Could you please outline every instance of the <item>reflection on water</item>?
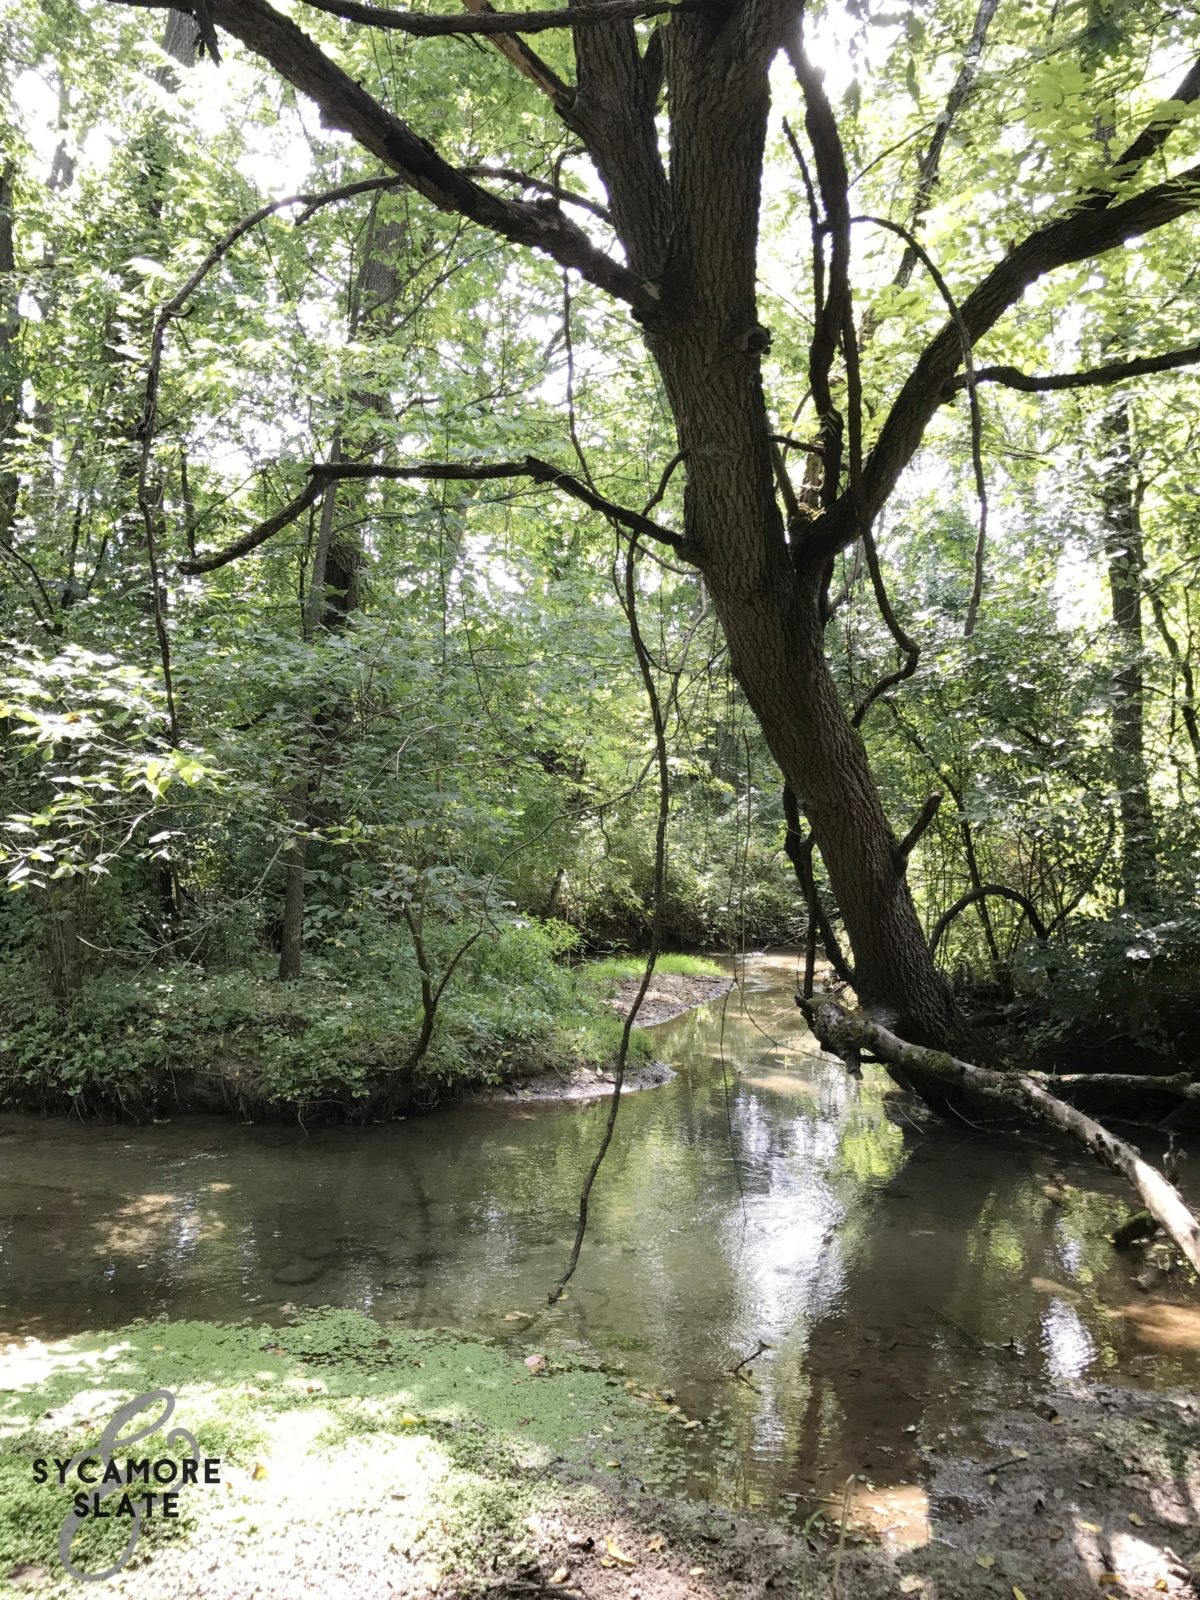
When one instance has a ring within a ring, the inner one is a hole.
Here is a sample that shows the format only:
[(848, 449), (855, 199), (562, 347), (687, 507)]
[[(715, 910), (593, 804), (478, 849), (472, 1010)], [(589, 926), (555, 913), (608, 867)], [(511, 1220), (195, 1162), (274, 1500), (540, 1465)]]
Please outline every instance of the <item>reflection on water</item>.
[[(686, 1415), (721, 1421), (697, 1442), (697, 1486), (747, 1504), (782, 1499), (807, 1507), (841, 1493), (848, 1473), (864, 1475), (854, 1498), (886, 1528), (922, 1520), (921, 1448), (971, 1438), (980, 1420), (1047, 1380), (1100, 1378), (1146, 1384), (1189, 1383), (1200, 1377), (1200, 1313), (1169, 1291), (1148, 1298), (1104, 1236), (1125, 1205), (1120, 1183), (1054, 1140), (930, 1122), (874, 1068), (858, 1083), (821, 1056), (792, 1003), (788, 960), (752, 960), (745, 990), (656, 1030), (659, 1052), (679, 1069), (670, 1085), (628, 1098), (595, 1194), (584, 1260), (567, 1299), (551, 1312), (544, 1303), (569, 1249), (579, 1184), (600, 1132), (605, 1105), (509, 1103), (460, 1107), (397, 1126), (315, 1130), (188, 1118), (142, 1130), (12, 1118), (0, 1120), (0, 1329), (49, 1337), (144, 1316), (269, 1319), (300, 1305), (339, 1304), (409, 1323), (466, 1327), (533, 1349), (563, 1345), (622, 1362), (643, 1383), (674, 1389)], [(763, 1343), (770, 1347), (732, 1378), (728, 1370)]]

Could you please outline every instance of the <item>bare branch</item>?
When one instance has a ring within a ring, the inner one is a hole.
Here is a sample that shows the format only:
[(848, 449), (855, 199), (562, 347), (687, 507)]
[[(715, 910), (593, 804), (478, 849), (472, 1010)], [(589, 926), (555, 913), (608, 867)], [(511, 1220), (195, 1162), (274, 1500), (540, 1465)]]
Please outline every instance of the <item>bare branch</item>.
[[(1134, 176), (1163, 146), (1178, 123), (1175, 117), (1160, 117), (1149, 124), (1117, 158), (1112, 168), (1115, 177), (1125, 179)], [(1200, 58), (1192, 65), (1171, 96), (1169, 101), (1184, 104), (1193, 104), (1200, 96)], [(1090, 203), (1094, 205), (1107, 204), (1112, 195), (1094, 196)]]
[(982, 453), (982, 418), (977, 395), (971, 337), (961, 312), (944, 277), (932, 259), (910, 230), (887, 219), (859, 217), (854, 222), (868, 222), (895, 233), (905, 240), (907, 250), (925, 267), (946, 305), (959, 336), (965, 373), (964, 382), (969, 396), (972, 463), (979, 506), (979, 518), (973, 566), (973, 579), (963, 631), (965, 638), (971, 638), (982, 597), (988, 514), (988, 500)]
[(188, 577), (218, 569), (246, 555), (298, 519), (324, 492), (325, 482), (313, 476), (302, 491), (271, 517), (258, 524), (239, 540), (212, 555), (193, 557), (178, 563), (178, 570)]
[(698, 8), (698, 0), (609, 0), (558, 10), (507, 13), (494, 11), (490, 7), (461, 16), (386, 9), (352, 0), (302, 0), (311, 8), (351, 21), (376, 28), (420, 36), (443, 36), (461, 34), (491, 35), (539, 32), (563, 28), (591, 27), (619, 21), (653, 17)]
[[(809, 922), (809, 949), (815, 957), (811, 935), (818, 933), (830, 964), (838, 978), (853, 987), (855, 973), (843, 954), (829, 918), (821, 902), (813, 867), (813, 853), (817, 844), (811, 832), (803, 834), (798, 797), (789, 784), (785, 781), (782, 798), (785, 821), (784, 851), (791, 863), (805, 899)], [(812, 958), (806, 965), (806, 992), (812, 992)]]
[[(574, 96), (574, 89), (562, 80), (536, 51), (523, 39), (515, 35), (503, 34), (491, 34), (491, 41), (496, 50), (561, 110)], [(474, 14), (492, 14), (494, 9), (487, 0), (462, 0), (467, 10)]]
[[(1030, 375), (1013, 366), (997, 365), (976, 369), (974, 376), (976, 382), (993, 382), (1028, 393), (1058, 391), (1117, 383), (1124, 380), (1185, 367), (1200, 362), (1200, 341), (1192, 345), (1157, 355), (1107, 363), (1074, 373), (1043, 375)], [(966, 384), (966, 378), (960, 375), (949, 382), (943, 390), (943, 398), (948, 399)]]
[[(817, 183), (824, 215), (819, 227), (814, 226), (814, 330), (809, 352), (809, 383), (822, 428), (823, 466), (820, 501), (825, 508), (834, 505), (838, 496), (844, 422), (833, 401), (829, 373), (850, 312), (850, 218), (848, 173), (839, 131), (820, 75), (807, 56), (799, 24), (784, 46), (805, 100), (805, 126), (815, 163)], [(822, 294), (824, 234), (830, 235), (829, 278)], [(799, 148), (789, 128), (788, 137), (809, 187)], [(813, 200), (810, 192), (810, 217)]]
[(932, 823), (942, 803), (943, 795), (935, 791), (927, 799), (909, 831), (897, 847), (897, 854), (900, 865), (904, 867), (920, 839)]
[(534, 176), (512, 168), (481, 164), (464, 167), (463, 172), (469, 176), (487, 178), (497, 181), (511, 182), (549, 196), (563, 203), (579, 206), (606, 223), (612, 222), (606, 208), (588, 198), (551, 181)]
[(935, 954), (945, 933), (951, 924), (964, 910), (988, 897), (1005, 898), (1017, 904), (1025, 914), (1036, 937), (1044, 941), (1048, 936), (1048, 931), (1035, 905), (1025, 894), (1006, 885), (991, 883), (984, 883), (963, 895), (943, 913), (933, 928), (929, 940), (929, 948), (931, 956)]
[(179, 570), (188, 576), (214, 570), (244, 556), (297, 519), (331, 482), (372, 480), (403, 481), (427, 479), (470, 482), (523, 478), (557, 488), (631, 532), (667, 546), (687, 561), (694, 561), (693, 548), (684, 538), (634, 510), (608, 500), (578, 478), (532, 455), (519, 462), (424, 462), (400, 467), (363, 463), (315, 464), (309, 469), (310, 479), (305, 489), (270, 518), (224, 549), (179, 564)]
[[(653, 664), (638, 623), (635, 579), (637, 546), (636, 534), (626, 550), (624, 592), (618, 591), (629, 625), (639, 670), (651, 712), (658, 781), (658, 805), (656, 822), (651, 936), (640, 983), (624, 1020), (605, 1129), (581, 1190), (576, 1232), (567, 1266), (547, 1298), (550, 1305), (557, 1304), (576, 1269), (586, 1232), (590, 1197), (601, 1166), (610, 1147), (619, 1110), (633, 1026), (649, 988), (663, 938), (663, 911), (667, 856), (667, 833), (670, 811), (670, 778), (663, 703), (654, 678)], [(672, 698), (678, 686), (678, 671), (672, 685)]]
[[(1038, 228), (992, 269), (960, 305), (961, 322), (972, 345), (994, 326), (1032, 284), (1058, 268), (1103, 254), (1134, 237), (1164, 226), (1194, 212), (1200, 204), (1200, 164), (1121, 202), (1099, 211), (1083, 206)], [(952, 319), (926, 347), (892, 406), (865, 468), (868, 513), (876, 513), (887, 501), (898, 478), (919, 447), (929, 422), (943, 399), (943, 389), (954, 377), (963, 354), (960, 326)], [(849, 496), (843, 496), (806, 543), (805, 559), (817, 564), (853, 541), (856, 534), (856, 514)]]

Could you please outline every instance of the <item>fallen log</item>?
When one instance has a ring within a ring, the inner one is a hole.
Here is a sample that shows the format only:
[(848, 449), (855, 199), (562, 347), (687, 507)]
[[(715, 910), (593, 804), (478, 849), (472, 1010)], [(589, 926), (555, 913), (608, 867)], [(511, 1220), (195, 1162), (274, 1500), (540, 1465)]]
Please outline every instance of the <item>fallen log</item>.
[(1200, 1272), (1200, 1223), (1169, 1180), (1143, 1160), (1135, 1148), (1114, 1136), (1099, 1123), (1047, 1091), (1031, 1074), (1014, 1071), (998, 1071), (974, 1065), (945, 1053), (908, 1043), (875, 1021), (849, 1011), (829, 998), (816, 997), (813, 1001), (798, 1001), (822, 1047), (840, 1056), (867, 1049), (887, 1062), (1021, 1107), (1080, 1141), (1100, 1163), (1121, 1174), (1139, 1194), (1145, 1207), (1175, 1243), (1193, 1268)]
[(1165, 1076), (1114, 1073), (1048, 1074), (1031, 1070), (1027, 1076), (1040, 1085), (1060, 1091), (1073, 1091), (1091, 1088), (1155, 1093), (1175, 1096), (1180, 1098), (1200, 1100), (1200, 1085), (1186, 1072)]

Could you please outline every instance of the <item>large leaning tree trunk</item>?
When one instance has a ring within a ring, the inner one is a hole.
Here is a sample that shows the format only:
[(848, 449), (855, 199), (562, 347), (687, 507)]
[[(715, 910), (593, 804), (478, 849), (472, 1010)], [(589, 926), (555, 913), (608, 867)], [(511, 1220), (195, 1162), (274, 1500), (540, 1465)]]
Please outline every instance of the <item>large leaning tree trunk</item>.
[[(375, 473), (400, 478), (530, 477), (584, 501), (700, 569), (726, 633), (733, 667), (820, 849), (853, 950), (860, 1001), (912, 1040), (943, 1044), (959, 1032), (954, 1002), (932, 962), (905, 880), (905, 854), (884, 811), (852, 713), (841, 704), (822, 642), (834, 556), (862, 542), (876, 571), (870, 531), (938, 408), (956, 394), (970, 349), (1041, 276), (1183, 216), (1200, 205), (1200, 169), (1138, 189), (1135, 179), (1169, 139), (1170, 124), (1155, 123), (1118, 157), (1124, 196), (1094, 188), (1016, 245), (997, 242), (997, 260), (919, 357), (867, 451), (850, 277), (851, 192), (836, 119), (804, 49), (802, 0), (599, 0), (521, 18), (497, 14), (480, 0), (465, 0), (468, 15), (431, 17), (339, 0), (307, 0), (308, 6), (359, 27), (423, 34), (475, 33), (485, 36), (546, 98), (547, 110), (588, 153), (608, 194), (607, 217), (620, 251), (580, 224), (562, 186), (531, 180), (537, 200), (508, 199), (448, 160), (266, 0), (204, 0), (204, 13), (316, 103), (327, 126), (345, 131), (428, 201), (524, 248), (537, 249), (628, 308), (640, 324), (672, 410), (686, 485), (683, 529), (671, 529), (603, 500), (593, 487), (542, 461), (430, 462)], [(772, 62), (785, 51), (803, 90), (809, 163), (814, 174), (813, 235), (822, 270), (814, 271), (812, 340), (807, 377), (820, 423), (816, 470), (797, 494), (777, 459), (760, 364), (771, 337), (759, 322), (756, 291), (760, 205)], [(319, 484), (363, 469), (322, 467), (291, 507), (218, 552), (182, 566), (204, 572), (253, 548), (310, 505)], [(577, 81), (566, 83), (519, 34), (570, 28)], [(1172, 96), (1187, 103), (1200, 95), (1200, 64)], [(928, 269), (933, 264), (904, 228), (885, 220)], [(662, 159), (659, 119), (665, 105), (669, 119), (668, 158)], [(977, 380), (1012, 381), (1011, 368), (976, 373)], [(666, 18), (642, 38), (633, 18)]]

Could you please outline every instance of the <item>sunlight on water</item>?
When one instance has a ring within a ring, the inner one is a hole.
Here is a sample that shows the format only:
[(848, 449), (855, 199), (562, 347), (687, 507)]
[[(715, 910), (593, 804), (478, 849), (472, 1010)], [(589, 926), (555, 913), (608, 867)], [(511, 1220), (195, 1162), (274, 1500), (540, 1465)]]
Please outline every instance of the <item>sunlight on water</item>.
[(191, 1118), (141, 1129), (0, 1118), (6, 1178), (0, 1203), (0, 1328), (45, 1339), (147, 1316), (276, 1319), (303, 1305), (340, 1304), (411, 1324), (457, 1326), (534, 1350), (564, 1346), (623, 1366), (641, 1384), (671, 1393), (696, 1429), (693, 1485), (742, 1504), (792, 1504), (800, 1517), (840, 1499), (853, 1474), (853, 1516), (898, 1540), (917, 1541), (927, 1520), (920, 1484), (923, 1448), (969, 1445), (986, 1419), (1049, 1379), (1193, 1384), (1200, 1375), (1200, 1312), (1170, 1280), (1151, 1298), (1134, 1283), (1139, 1262), (1116, 1254), (1105, 1237), (1127, 1208), (1119, 1182), (1036, 1129), (1022, 1137), (933, 1121), (872, 1067), (859, 1083), (819, 1053), (791, 999), (794, 957), (752, 960), (743, 990), (655, 1030), (657, 1052), (678, 1069), (667, 1086), (628, 1097), (592, 1203), (591, 1229), (569, 1298), (551, 1312), (545, 1300), (569, 1249), (579, 1187), (607, 1112), (605, 1104), (471, 1104), (392, 1126), (302, 1128)]

